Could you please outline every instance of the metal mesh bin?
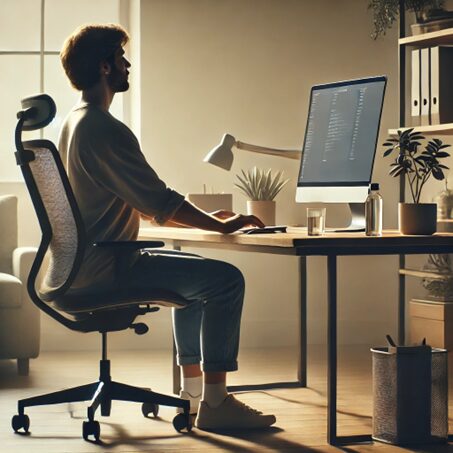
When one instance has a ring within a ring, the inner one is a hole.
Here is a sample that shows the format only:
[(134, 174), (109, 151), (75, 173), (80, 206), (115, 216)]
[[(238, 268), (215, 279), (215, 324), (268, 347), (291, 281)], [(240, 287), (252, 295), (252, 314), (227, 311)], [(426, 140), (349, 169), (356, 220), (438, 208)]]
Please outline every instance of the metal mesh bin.
[(447, 442), (448, 436), (448, 374), (447, 351), (442, 349), (435, 349), (425, 345), (409, 347), (392, 347), (372, 348), (373, 376), (373, 439), (397, 445), (437, 443)]

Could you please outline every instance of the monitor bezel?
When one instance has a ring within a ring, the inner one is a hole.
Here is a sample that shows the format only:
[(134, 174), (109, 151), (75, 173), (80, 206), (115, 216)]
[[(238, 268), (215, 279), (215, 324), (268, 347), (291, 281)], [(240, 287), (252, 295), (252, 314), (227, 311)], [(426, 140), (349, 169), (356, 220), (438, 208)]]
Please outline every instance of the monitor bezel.
[[(307, 117), (303, 143), (301, 153), (297, 183), (297, 188), (302, 187), (360, 187), (367, 186), (370, 184), (374, 168), (377, 147), (385, 95), (388, 77), (384, 75), (379, 76), (372, 76), (363, 78), (347, 80), (317, 85), (312, 86), (310, 93), (309, 106)], [(373, 83), (376, 82), (384, 82), (384, 86), (380, 111), (379, 113), (378, 126), (375, 141), (374, 151), (370, 173), (368, 180), (364, 181), (347, 181), (341, 182), (337, 181), (333, 182), (300, 182), (300, 177), (302, 170), (302, 166), (306, 141), (311, 108), (312, 104), (313, 94), (315, 90), (321, 90), (344, 86), (348, 86), (367, 83)]]

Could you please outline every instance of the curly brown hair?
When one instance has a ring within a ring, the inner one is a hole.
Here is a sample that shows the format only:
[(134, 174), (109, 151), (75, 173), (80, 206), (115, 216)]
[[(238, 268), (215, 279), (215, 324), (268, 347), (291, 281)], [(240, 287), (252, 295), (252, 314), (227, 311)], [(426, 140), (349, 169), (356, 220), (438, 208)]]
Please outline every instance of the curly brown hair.
[(72, 86), (80, 91), (88, 89), (95, 85), (100, 80), (100, 63), (104, 61), (111, 62), (115, 51), (119, 48), (124, 46), (129, 41), (129, 35), (120, 25), (114, 24), (89, 24), (77, 28), (64, 42), (60, 55), (61, 62), (66, 74), (70, 81)]

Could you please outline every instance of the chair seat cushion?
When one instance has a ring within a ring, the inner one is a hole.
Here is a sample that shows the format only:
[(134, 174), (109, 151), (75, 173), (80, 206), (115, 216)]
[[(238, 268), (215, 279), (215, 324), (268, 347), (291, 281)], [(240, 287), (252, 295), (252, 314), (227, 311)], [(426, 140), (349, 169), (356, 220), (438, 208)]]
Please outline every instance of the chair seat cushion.
[(185, 299), (177, 293), (166, 290), (133, 289), (126, 288), (103, 292), (89, 293), (85, 293), (72, 291), (56, 299), (53, 304), (57, 309), (70, 314), (96, 311), (110, 308), (114, 309), (133, 305), (146, 304), (158, 305), (175, 308), (183, 308), (188, 305), (189, 301)]
[(20, 280), (16, 277), (12, 275), (4, 273), (0, 273), (0, 308), (18, 308), (21, 306), (22, 288), (22, 284)]

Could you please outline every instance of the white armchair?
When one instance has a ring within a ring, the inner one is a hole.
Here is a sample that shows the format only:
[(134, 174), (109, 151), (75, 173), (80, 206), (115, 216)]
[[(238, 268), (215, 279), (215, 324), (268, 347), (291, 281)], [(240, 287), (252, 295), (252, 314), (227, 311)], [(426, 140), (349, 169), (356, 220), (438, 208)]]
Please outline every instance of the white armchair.
[(12, 195), (0, 196), (0, 359), (17, 359), (18, 373), (22, 375), (27, 375), (29, 370), (29, 358), (35, 358), (39, 355), (40, 343), (40, 313), (29, 298), (27, 290), (27, 278), (36, 253), (36, 247), (17, 247), (17, 197)]

